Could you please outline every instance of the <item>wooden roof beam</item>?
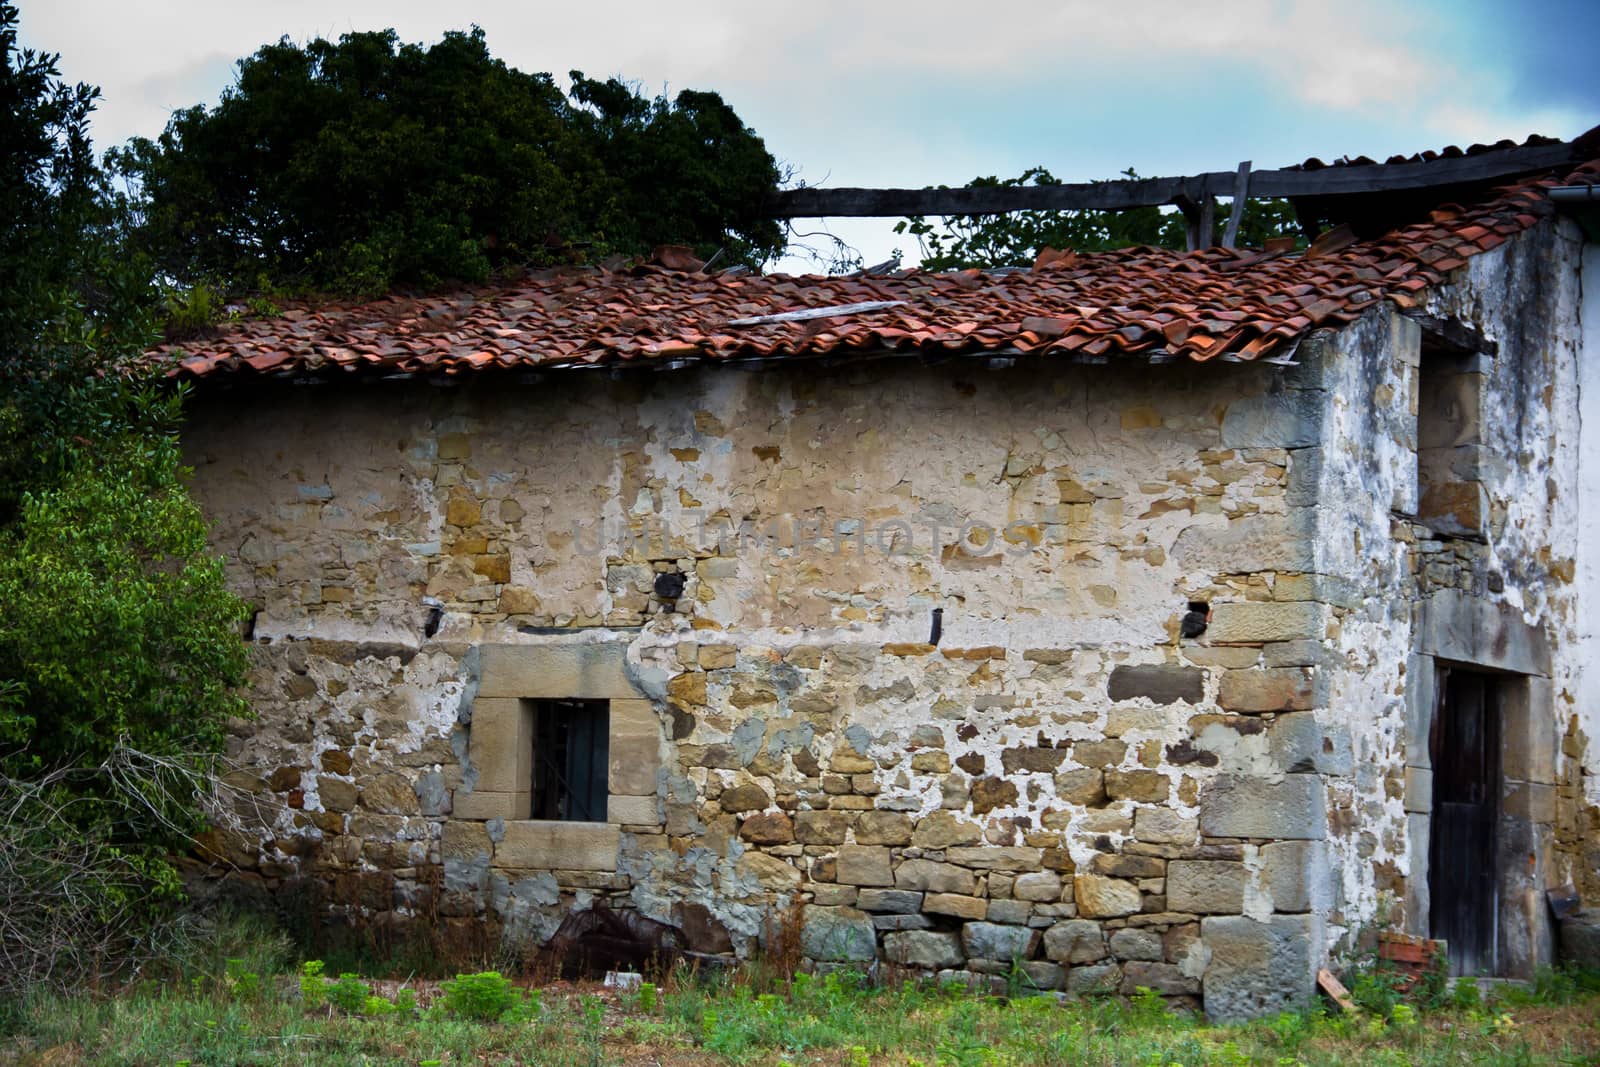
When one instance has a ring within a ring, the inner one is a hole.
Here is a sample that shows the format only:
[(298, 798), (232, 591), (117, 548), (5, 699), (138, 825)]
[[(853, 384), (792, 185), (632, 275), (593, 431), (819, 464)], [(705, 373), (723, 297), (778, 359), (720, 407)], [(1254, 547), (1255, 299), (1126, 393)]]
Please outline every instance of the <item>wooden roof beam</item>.
[[(1198, 206), (1213, 196), (1232, 196), (1239, 185), (1238, 171), (1220, 171), (1188, 176), (1014, 187), (991, 186), (931, 189), (804, 188), (775, 192), (768, 211), (776, 218), (941, 216), (999, 214), (1028, 210), (1120, 210), (1180, 203), (1183, 198)], [(1506, 149), (1424, 162), (1325, 167), (1317, 170), (1273, 170), (1248, 173), (1248, 198), (1291, 198), (1341, 196), (1415, 190), (1509, 179), (1574, 163), (1579, 154), (1572, 143)]]

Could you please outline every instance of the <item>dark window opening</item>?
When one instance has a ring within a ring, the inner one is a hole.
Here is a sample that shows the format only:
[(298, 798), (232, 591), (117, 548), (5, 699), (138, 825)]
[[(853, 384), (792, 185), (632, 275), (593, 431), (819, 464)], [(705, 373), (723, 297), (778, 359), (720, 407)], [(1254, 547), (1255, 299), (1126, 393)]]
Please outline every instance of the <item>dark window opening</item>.
[(533, 745), (532, 820), (603, 822), (607, 819), (609, 752), (609, 702), (602, 700), (533, 700)]
[(1501, 775), (1500, 744), (1501, 687), (1496, 676), (1458, 668), (1444, 668), (1439, 675), (1439, 701), (1430, 736), (1433, 771), (1433, 813), (1430, 840), (1429, 875), (1431, 936), (1448, 942), (1448, 959), (1452, 975), (1498, 975), (1498, 941), (1496, 834)]

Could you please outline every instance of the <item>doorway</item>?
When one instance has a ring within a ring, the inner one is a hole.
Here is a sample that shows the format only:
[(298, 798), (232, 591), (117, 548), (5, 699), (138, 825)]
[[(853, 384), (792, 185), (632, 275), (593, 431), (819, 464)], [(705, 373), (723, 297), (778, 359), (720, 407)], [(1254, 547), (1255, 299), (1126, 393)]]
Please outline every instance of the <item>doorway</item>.
[(1447, 941), (1450, 973), (1455, 976), (1496, 976), (1500, 973), (1497, 948), (1499, 879), (1496, 833), (1502, 777), (1501, 754), (1502, 684), (1498, 675), (1461, 668), (1440, 666), (1437, 686), (1438, 702), (1429, 737), (1433, 772), (1432, 824), (1429, 853), (1430, 937)]

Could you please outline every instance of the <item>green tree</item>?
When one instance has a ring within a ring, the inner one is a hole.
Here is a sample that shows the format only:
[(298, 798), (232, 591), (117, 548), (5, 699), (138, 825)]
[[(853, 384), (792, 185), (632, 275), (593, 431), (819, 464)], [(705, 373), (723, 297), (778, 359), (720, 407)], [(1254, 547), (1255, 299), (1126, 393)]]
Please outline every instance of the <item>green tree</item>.
[(207, 550), (205, 522), (186, 491), (177, 438), (182, 394), (153, 385), (140, 367), (157, 301), (148, 272), (121, 244), (120, 206), (95, 162), (85, 127), (97, 92), (60, 82), (55, 57), (18, 47), (16, 7), (0, 1), (0, 199), (5, 215), (0, 234), (0, 468), (0, 912), (7, 968), (0, 972), (0, 995), (25, 982), (115, 964), (133, 945), (149, 945), (160, 905), (176, 896), (177, 878), (168, 858), (203, 822), (198, 796), (229, 717), (246, 710), (235, 689), (243, 680), (247, 654), (236, 630), (243, 606), (224, 587), (220, 563)]
[(393, 30), (267, 45), (239, 63), (237, 81), (213, 108), (199, 105), (174, 115), (159, 139), (135, 139), (113, 159), (138, 190), (138, 237), (165, 273), (183, 283), (223, 282), (231, 287), (369, 294), (397, 286), (478, 280), (502, 265), (553, 263), (648, 252), (654, 244), (685, 244), (708, 256), (721, 247), (736, 259), (758, 264), (782, 249), (783, 230), (759, 210), (780, 176), (762, 142), (716, 94), (692, 92), (647, 100), (621, 81), (595, 82), (576, 72), (570, 99), (547, 74), (525, 74), (490, 56), (481, 29), (451, 33), (430, 47), (400, 43)]
[[(896, 224), (895, 231), (918, 238), (924, 268), (934, 270), (995, 267), (1030, 264), (1044, 247), (1082, 252), (1093, 252), (1137, 246), (1150, 246), (1181, 250), (1187, 246), (1185, 218), (1174, 209), (1144, 207), (1122, 211), (1025, 211), (999, 215), (951, 216), (932, 224), (925, 217), (912, 217)], [(1252, 200), (1247, 203), (1237, 239), (1239, 247), (1260, 247), (1267, 237), (1297, 234), (1292, 207), (1284, 200)], [(1016, 178), (978, 177), (967, 187), (1016, 187), (1061, 184), (1046, 168), (1033, 166)], [(1224, 209), (1217, 219), (1215, 237), (1219, 239), (1228, 215)], [(1139, 177), (1130, 167), (1121, 177), (1135, 179)]]

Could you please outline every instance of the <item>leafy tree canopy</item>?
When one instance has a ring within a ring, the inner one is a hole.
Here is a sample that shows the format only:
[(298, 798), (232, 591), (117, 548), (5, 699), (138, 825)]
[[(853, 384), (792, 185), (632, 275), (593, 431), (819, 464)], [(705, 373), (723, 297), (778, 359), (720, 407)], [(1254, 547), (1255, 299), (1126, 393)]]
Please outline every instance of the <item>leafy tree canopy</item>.
[[(1122, 211), (1028, 211), (999, 215), (952, 216), (931, 224), (923, 217), (911, 217), (897, 224), (895, 230), (918, 238), (925, 268), (932, 270), (998, 267), (1031, 263), (1044, 247), (1090, 252), (1137, 246), (1152, 246), (1183, 250), (1186, 246), (1185, 219), (1180, 213), (1153, 206)], [(1294, 213), (1286, 200), (1249, 200), (1242, 219), (1237, 242), (1241, 247), (1260, 247), (1267, 237), (1296, 234)], [(1016, 178), (978, 177), (968, 187), (1016, 187), (1061, 184), (1046, 168), (1033, 166)], [(1218, 239), (1227, 217), (1224, 211), (1216, 221)], [(1133, 180), (1140, 177), (1130, 168), (1122, 176)]]
[(183, 283), (219, 281), (236, 288), (371, 293), (394, 287), (480, 279), (500, 265), (600, 259), (612, 254), (642, 254), (658, 244), (688, 244), (707, 257), (721, 247), (730, 262), (762, 263), (782, 250), (783, 230), (761, 210), (781, 174), (762, 142), (714, 92), (647, 98), (620, 80), (596, 81), (573, 71), (570, 96), (547, 74), (525, 74), (490, 56), (481, 29), (469, 33), (453, 32), (429, 47), (400, 43), (394, 31), (344, 34), (338, 41), (269, 44), (239, 63), (237, 80), (215, 107), (197, 106), (175, 114), (158, 140), (136, 139), (113, 159), (140, 192), (138, 237), (165, 273)]
[(123, 206), (96, 165), (85, 125), (98, 95), (92, 87), (61, 83), (55, 57), (18, 47), (16, 7), (0, 1), (0, 290), (0, 622), (0, 909), (7, 917), (7, 973), (0, 976), (0, 999), (20, 982), (107, 963), (149, 933), (154, 903), (177, 883), (166, 856), (202, 824), (196, 794), (209, 757), (220, 751), (227, 719), (246, 710), (235, 689), (243, 681), (247, 654), (236, 629), (244, 606), (224, 588), (221, 565), (206, 547), (206, 524), (187, 492), (177, 439), (182, 393), (153, 387), (137, 369), (139, 353), (152, 341), (157, 297), (147, 264), (122, 241)]

